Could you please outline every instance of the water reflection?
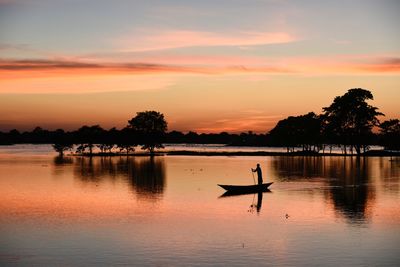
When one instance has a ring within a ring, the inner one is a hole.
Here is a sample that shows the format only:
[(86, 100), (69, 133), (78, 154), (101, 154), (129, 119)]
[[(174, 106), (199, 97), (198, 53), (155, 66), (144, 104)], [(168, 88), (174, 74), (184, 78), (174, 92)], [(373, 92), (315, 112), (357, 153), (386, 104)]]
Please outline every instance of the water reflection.
[(112, 180), (122, 179), (128, 183), (133, 191), (139, 198), (143, 197), (151, 199), (156, 199), (161, 198), (165, 188), (165, 165), (163, 157), (77, 157), (74, 163), (74, 176), (78, 178), (83, 182), (88, 183), (88, 182), (99, 183), (105, 180)]
[[(261, 213), (260, 212), (262, 207), (263, 196), (263, 192), (259, 192), (256, 194), (254, 194), (253, 199), (253, 201), (248, 211), (249, 212), (253, 213), (255, 210), (257, 213), (257, 215)], [(257, 194), (257, 201), (258, 202), (254, 203), (255, 197)]]
[(79, 178), (81, 181), (88, 182), (99, 182), (103, 180), (108, 179), (115, 180), (118, 174), (118, 170), (116, 166), (114, 158), (108, 157), (79, 157), (75, 159), (74, 168), (74, 176)]
[(262, 206), (263, 194), (264, 193), (260, 192), (257, 195), (257, 201), (256, 208), (258, 214), (260, 211)]
[(325, 197), (332, 202), (336, 211), (347, 219), (349, 223), (362, 223), (368, 221), (368, 208), (374, 204), (375, 198), (375, 186), (370, 182), (371, 178), (371, 170), (369, 162), (370, 158), (342, 157), (281, 157), (272, 161), (272, 170), (275, 171), (277, 179), (284, 182), (291, 181), (299, 181), (304, 180), (321, 182), (326, 185), (327, 191), (324, 191)]
[(64, 157), (59, 156), (55, 157), (53, 161), (55, 165), (61, 165), (72, 164), (73, 162), (73, 161), (72, 157)]
[[(375, 186), (370, 181), (371, 170), (368, 163), (368, 159), (364, 158), (351, 158), (348, 159), (332, 161), (332, 166), (329, 166), (328, 170), (330, 170), (330, 178), (337, 178), (335, 179), (329, 179), (331, 198), (334, 204), (335, 209), (346, 217), (350, 223), (361, 223), (366, 222), (369, 218), (368, 208), (374, 205), (375, 199)], [(336, 172), (332, 171), (336, 168)]]
[(144, 194), (148, 193), (156, 195), (160, 195), (164, 192), (165, 186), (165, 166), (163, 158), (147, 157), (143, 157), (138, 159), (130, 158), (120, 158), (118, 162), (118, 166), (124, 171), (123, 173), (127, 176), (132, 187), (140, 194)]
[[(253, 194), (253, 200), (249, 210), (251, 212), (253, 212), (255, 208), (258, 214), (261, 211), (263, 199), (263, 194), (266, 193), (270, 193), (272, 192), (268, 189), (264, 190), (266, 191), (259, 192), (255, 194), (253, 193), (238, 193), (227, 191), (219, 197), (222, 198), (237, 196), (241, 196), (246, 195)], [(256, 195), (257, 197), (257, 201), (255, 204), (254, 202)]]
[(55, 176), (58, 176), (63, 174), (66, 168), (66, 166), (71, 166), (73, 163), (73, 158), (71, 157), (64, 157), (56, 156), (58, 157), (54, 157), (53, 162), (54, 166), (53, 173)]
[(400, 160), (398, 157), (390, 160), (387, 160), (387, 158), (380, 158), (379, 161), (379, 175), (383, 180), (383, 190), (387, 193), (394, 195), (398, 194), (400, 190), (400, 186), (398, 182), (398, 180), (400, 176)]
[(276, 173), (276, 177), (281, 181), (290, 181), (294, 179), (302, 179), (307, 178), (320, 177), (324, 171), (323, 157), (302, 157), (304, 156), (296, 157), (290, 157), (285, 156), (281, 157), (277, 157), (271, 162), (272, 168)]

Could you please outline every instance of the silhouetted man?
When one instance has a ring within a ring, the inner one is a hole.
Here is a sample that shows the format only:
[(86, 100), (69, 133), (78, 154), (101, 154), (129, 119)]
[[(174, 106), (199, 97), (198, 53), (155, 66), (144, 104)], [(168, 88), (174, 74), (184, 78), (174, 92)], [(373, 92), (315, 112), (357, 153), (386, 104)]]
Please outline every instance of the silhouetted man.
[(262, 172), (260, 166), (260, 165), (261, 164), (257, 163), (257, 167), (255, 169), (251, 169), (253, 173), (254, 172), (257, 172), (258, 179), (258, 183), (260, 186), (263, 182), (262, 176)]

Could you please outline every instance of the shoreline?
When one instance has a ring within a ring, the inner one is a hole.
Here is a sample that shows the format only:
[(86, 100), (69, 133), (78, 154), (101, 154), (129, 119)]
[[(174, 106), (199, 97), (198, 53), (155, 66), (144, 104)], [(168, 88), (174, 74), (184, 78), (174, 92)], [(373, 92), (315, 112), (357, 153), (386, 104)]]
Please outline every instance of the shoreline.
[[(329, 156), (340, 157), (357, 157), (356, 154), (327, 153), (307, 152), (300, 151), (296, 152), (278, 152), (256, 151), (231, 151), (233, 152), (225, 151), (191, 151), (181, 150), (179, 151), (174, 151), (156, 152), (152, 155), (148, 152), (128, 153), (130, 154), (122, 153), (94, 153), (91, 155), (87, 153), (81, 154), (69, 154), (64, 156), (70, 156), (98, 157), (131, 156), (186, 156), (282, 156), (293, 157), (297, 156), (320, 157), (325, 157)], [(359, 156), (362, 157), (389, 157), (393, 156), (396, 157), (400, 156), (400, 151), (389, 151), (371, 150), (364, 153)]]
[[(346, 154), (335, 152), (329, 152), (299, 151), (292, 152), (280, 151), (267, 151), (263, 150), (255, 151), (242, 151), (238, 150), (234, 151), (206, 151), (184, 150), (185, 149), (177, 150), (173, 150), (155, 151), (153, 156), (224, 156), (232, 157), (237, 156), (273, 156), (294, 157), (298, 156), (315, 157), (357, 157), (357, 155), (350, 153)], [(63, 156), (71, 156), (94, 157), (136, 156), (140, 157), (147, 156), (151, 156), (148, 151), (136, 150), (135, 152), (127, 154), (126, 153), (114, 152), (109, 153), (95, 152), (91, 155), (87, 152), (83, 153), (76, 153), (71, 151), (64, 154)], [(400, 151), (376, 149), (372, 149), (360, 155), (360, 157), (400, 157)], [(38, 145), (36, 144), (21, 144), (24, 145)], [(4, 145), (5, 146), (12, 146), (16, 144)]]

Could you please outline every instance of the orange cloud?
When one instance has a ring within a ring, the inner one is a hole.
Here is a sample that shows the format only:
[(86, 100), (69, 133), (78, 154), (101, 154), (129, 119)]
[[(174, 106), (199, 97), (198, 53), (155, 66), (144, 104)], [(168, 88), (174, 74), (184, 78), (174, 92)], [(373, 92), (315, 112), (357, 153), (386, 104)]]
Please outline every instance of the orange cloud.
[(81, 73), (77, 76), (71, 76), (70, 72), (67, 76), (63, 76), (58, 73), (53, 76), (37, 72), (38, 76), (29, 76), (30, 80), (22, 76), (27, 74), (22, 72), (20, 77), (16, 76), (12, 79), (6, 80), (0, 78), (0, 93), (25, 94), (41, 94), (45, 93), (58, 94), (60, 93), (73, 94), (111, 92), (115, 91), (119, 92), (128, 91), (140, 91), (159, 90), (168, 88), (176, 83), (177, 78), (173, 75), (126, 75), (120, 74), (119, 76), (97, 73), (84, 75)]
[(316, 57), (312, 57), (304, 58), (306, 57), (283, 58), (276, 61), (276, 65), (284, 66), (286, 65), (291, 66), (291, 70), (298, 73), (309, 74), (358, 74), (389, 73), (395, 73), (400, 72), (400, 61), (398, 57), (375, 56), (355, 55), (334, 55), (336, 56)]
[(208, 32), (202, 31), (176, 30), (166, 30), (161, 32), (152, 30), (142, 30), (137, 33), (135, 33), (130, 36), (121, 38), (117, 42), (117, 46), (123, 51), (136, 51), (134, 52), (144, 51), (161, 50), (188, 47), (199, 47), (222, 46), (250, 46), (271, 44), (286, 43), (293, 42), (299, 39), (294, 36), (285, 32), (240, 32), (233, 34)]
[(373, 59), (369, 59), (370, 63), (365, 65), (360, 64), (358, 67), (359, 69), (363, 69), (368, 72), (396, 72), (400, 71), (400, 57), (379, 57), (381, 58)]
[(170, 65), (147, 63), (96, 63), (77, 61), (53, 60), (43, 60), (39, 59), (31, 60), (3, 60), (0, 60), (0, 78), (8, 79), (26, 77), (61, 76), (69, 75), (86, 76), (94, 75), (133, 74), (175, 73), (187, 73), (210, 74), (233, 73), (251, 72), (272, 73), (286, 73), (291, 71), (284, 68), (272, 66), (253, 66), (248, 67), (240, 65), (238, 66), (196, 66), (174, 65)]
[[(0, 84), (6, 85), (10, 88), (14, 87), (4, 83), (13, 80), (23, 82), (23, 79), (31, 79), (69, 78), (73, 77), (77, 79), (80, 77), (89, 81), (95, 78), (113, 77), (118, 78), (138, 76), (167, 74), (171, 76), (190, 74), (215, 75), (236, 74), (291, 74), (314, 75), (349, 74), (391, 74), (400, 72), (400, 58), (396, 57), (378, 56), (348, 55), (340, 56), (302, 58), (298, 57), (286, 58), (273, 58), (229, 56), (215, 57), (193, 57), (192, 63), (189, 56), (175, 56), (143, 58), (143, 62), (128, 62), (112, 63), (93, 60), (66, 60), (32, 59), (26, 60), (0, 59)], [(0, 92), (10, 92), (5, 89), (0, 89)], [(170, 64), (161, 64), (169, 60)], [(61, 88), (63, 81), (59, 81)], [(93, 83), (92, 89), (96, 91)], [(150, 63), (154, 60), (158, 63)]]

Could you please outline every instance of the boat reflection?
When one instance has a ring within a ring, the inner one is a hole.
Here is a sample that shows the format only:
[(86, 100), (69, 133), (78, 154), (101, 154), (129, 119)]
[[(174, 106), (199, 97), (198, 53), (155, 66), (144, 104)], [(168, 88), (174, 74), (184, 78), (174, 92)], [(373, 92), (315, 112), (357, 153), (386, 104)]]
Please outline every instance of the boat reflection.
[[(220, 198), (235, 196), (246, 195), (250, 195), (255, 193), (253, 192), (244, 192), (230, 191), (226, 191), (225, 193), (220, 196)], [(260, 192), (258, 193), (270, 193), (272, 192), (268, 189), (266, 189)]]
[(164, 159), (161, 157), (78, 157), (74, 162), (74, 176), (84, 183), (100, 183), (107, 180), (110, 181), (115, 181), (120, 179), (128, 183), (132, 191), (139, 198), (160, 199), (165, 189), (165, 180), (166, 180)]
[[(231, 191), (227, 191), (218, 198), (221, 198), (234, 197), (253, 194), (253, 202), (250, 206), (249, 212), (252, 212), (255, 208), (258, 214), (261, 211), (263, 199), (263, 194), (266, 193), (272, 193), (269, 189), (265, 189), (265, 190), (259, 192), (255, 194), (254, 193), (244, 192), (245, 193)], [(258, 203), (254, 204), (254, 198), (257, 194), (257, 202)]]

